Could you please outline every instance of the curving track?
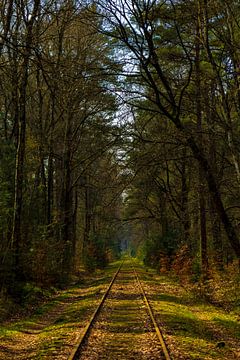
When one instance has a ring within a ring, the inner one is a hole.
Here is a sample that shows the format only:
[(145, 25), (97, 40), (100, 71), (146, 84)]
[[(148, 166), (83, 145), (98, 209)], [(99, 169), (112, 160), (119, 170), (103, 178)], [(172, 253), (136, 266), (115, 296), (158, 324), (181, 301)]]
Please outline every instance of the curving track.
[(114, 276), (98, 307), (91, 318), (77, 342), (68, 360), (111, 360), (115, 359), (128, 360), (140, 360), (138, 359), (153, 360), (170, 360), (170, 356), (159, 328), (156, 322), (152, 311), (137, 273), (131, 261), (127, 261), (123, 262)]

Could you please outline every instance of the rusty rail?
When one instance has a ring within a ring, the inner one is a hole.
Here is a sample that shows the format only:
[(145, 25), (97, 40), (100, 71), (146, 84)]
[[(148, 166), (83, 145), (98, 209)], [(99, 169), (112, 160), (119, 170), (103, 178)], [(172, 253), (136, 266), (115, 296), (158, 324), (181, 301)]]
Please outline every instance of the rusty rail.
[(142, 285), (137, 272), (133, 265), (133, 270), (136, 277), (136, 279), (141, 290), (143, 298), (148, 310), (150, 316), (156, 332), (162, 348), (164, 355), (166, 360), (171, 360), (169, 352), (166, 346), (165, 341), (163, 337), (162, 333), (155, 319), (153, 312)]
[(89, 333), (95, 319), (101, 308), (102, 307), (105, 300), (110, 291), (113, 284), (117, 276), (120, 271), (124, 261), (123, 261), (114, 275), (107, 289), (101, 299), (95, 311), (88, 322), (83, 331), (79, 336), (77, 339), (76, 343), (68, 359), (69, 360), (77, 360), (77, 356), (78, 358), (80, 354), (81, 347), (83, 343), (87, 337)]
[[(77, 339), (76, 343), (68, 359), (69, 360), (77, 360), (81, 353), (81, 349), (84, 342), (88, 336), (91, 329), (95, 320), (103, 305), (121, 269), (124, 262), (123, 261), (114, 275), (107, 289), (101, 299), (95, 311), (91, 317), (87, 324)], [(132, 264), (132, 268), (137, 282), (141, 292), (148, 311), (156, 332), (158, 339), (159, 339), (165, 360), (171, 360), (171, 358), (161, 331), (155, 319), (153, 312), (142, 285), (137, 272)]]

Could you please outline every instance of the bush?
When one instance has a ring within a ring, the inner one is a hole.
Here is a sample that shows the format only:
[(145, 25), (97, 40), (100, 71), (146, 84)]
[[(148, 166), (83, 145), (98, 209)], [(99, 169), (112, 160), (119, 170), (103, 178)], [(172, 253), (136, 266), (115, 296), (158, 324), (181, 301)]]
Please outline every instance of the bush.
[(240, 300), (239, 296), (240, 292), (240, 274), (238, 266), (238, 262), (233, 261), (231, 264), (222, 271), (212, 270), (210, 273), (210, 278), (205, 282), (204, 287), (204, 296), (211, 302), (230, 310), (240, 306)]
[(171, 230), (163, 236), (155, 235), (150, 238), (146, 241), (142, 251), (143, 255), (143, 261), (145, 265), (154, 267), (158, 269), (163, 269), (169, 270), (172, 259), (177, 250), (178, 244), (178, 237), (176, 231)]
[(209, 266), (208, 278), (203, 278), (201, 270), (200, 256), (192, 257), (187, 245), (184, 245), (176, 254), (172, 269), (177, 276), (181, 284), (185, 286), (195, 293), (196, 296), (204, 299), (213, 304), (223, 307), (228, 310), (240, 307), (240, 301), (239, 297), (240, 289), (240, 275), (237, 261), (232, 263), (222, 271), (217, 270), (213, 266)]
[(22, 305), (35, 305), (50, 297), (54, 292), (54, 288), (46, 289), (36, 286), (36, 284), (27, 282), (29, 283), (19, 283), (17, 289), (14, 290), (16, 290), (16, 294), (18, 294), (18, 302)]
[(143, 248), (143, 261), (145, 265), (153, 267), (157, 267), (159, 263), (160, 257), (160, 247), (158, 241), (156, 241), (156, 237), (155, 239), (147, 239)]
[(105, 240), (100, 236), (95, 234), (90, 237), (89, 242), (85, 250), (84, 263), (85, 268), (89, 271), (93, 271), (97, 268), (103, 269), (108, 263), (108, 252), (105, 246)]

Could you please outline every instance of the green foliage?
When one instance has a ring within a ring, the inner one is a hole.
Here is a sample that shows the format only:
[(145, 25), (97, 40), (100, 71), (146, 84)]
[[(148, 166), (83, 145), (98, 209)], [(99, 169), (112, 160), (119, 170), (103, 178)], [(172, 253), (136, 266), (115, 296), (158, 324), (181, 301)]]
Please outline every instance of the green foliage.
[(177, 232), (172, 230), (173, 231), (169, 231), (163, 236), (156, 235), (151, 237), (152, 238), (147, 239), (143, 248), (142, 252), (144, 255), (144, 259), (143, 257), (144, 264), (158, 268), (160, 264), (160, 260), (162, 256), (166, 257), (170, 259), (172, 258), (178, 247), (178, 241)]
[(85, 253), (84, 260), (84, 264), (85, 268), (89, 271), (93, 271), (97, 268), (103, 269), (107, 264), (108, 262), (107, 255), (107, 251), (105, 243), (105, 239), (101, 237), (102, 236), (96, 234), (92, 234), (89, 240), (89, 243), (86, 248)]
[(143, 250), (143, 261), (145, 265), (156, 267), (159, 263), (160, 259), (160, 245), (156, 238), (154, 239), (147, 239), (144, 245)]
[(202, 274), (201, 267), (201, 261), (199, 256), (197, 256), (193, 259), (192, 264), (192, 272), (191, 281), (194, 283), (198, 282), (200, 279)]
[(35, 304), (42, 300), (46, 298), (49, 298), (52, 294), (51, 290), (47, 290), (39, 287), (32, 283), (25, 283), (21, 290), (21, 295), (22, 303), (25, 304)]
[(31, 282), (17, 282), (14, 287), (15, 288), (8, 291), (10, 293), (11, 297), (10, 299), (8, 296), (8, 301), (10, 304), (13, 300), (13, 303), (17, 304), (22, 307), (28, 307), (36, 305), (48, 298), (55, 292), (55, 289), (52, 287), (48, 289), (37, 286), (36, 285), (35, 283)]
[(209, 279), (195, 288), (196, 291), (199, 291), (201, 296), (205, 298), (209, 301), (220, 306), (229, 310), (235, 309), (239, 311), (240, 305), (240, 296), (239, 298), (240, 290), (240, 274), (237, 262), (232, 262), (229, 266), (222, 271), (213, 270), (209, 272)]
[(30, 247), (26, 249), (27, 253), (26, 257), (26, 268), (29, 268), (32, 278), (37, 284), (46, 285), (50, 285), (57, 282), (57, 283), (61, 282), (61, 265), (62, 245), (56, 242), (57, 235), (59, 231), (60, 225), (55, 222), (48, 225), (40, 225), (35, 229), (35, 233), (33, 235), (32, 242)]
[(207, 300), (207, 301), (218, 305), (229, 310), (236, 309), (240, 307), (239, 295), (240, 291), (240, 275), (237, 261), (234, 261), (222, 270), (220, 271), (209, 264), (207, 278), (203, 276), (201, 268), (201, 261), (199, 253), (194, 256), (190, 252), (188, 247), (183, 245), (176, 254), (171, 268), (176, 276), (177, 275), (179, 281), (186, 288), (195, 293), (196, 297)]

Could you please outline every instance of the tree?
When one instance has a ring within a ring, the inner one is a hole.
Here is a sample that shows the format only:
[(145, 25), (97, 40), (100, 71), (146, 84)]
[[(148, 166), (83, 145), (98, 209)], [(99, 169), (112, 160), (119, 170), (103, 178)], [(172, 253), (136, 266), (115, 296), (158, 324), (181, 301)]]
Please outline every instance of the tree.
[[(110, 90), (110, 84), (115, 82), (115, 64), (110, 58), (111, 50), (106, 37), (93, 30), (93, 21), (96, 26), (95, 17), (89, 16), (83, 3), (69, 1), (65, 2), (44, 2), (36, 1), (28, 4), (16, 2), (5, 3), (1, 16), (5, 30), (1, 38), (1, 98), (0, 102), (1, 156), (5, 159), (0, 165), (0, 172), (2, 181), (0, 189), (4, 207), (1, 214), (6, 218), (0, 222), (2, 243), (1, 274), (14, 276), (16, 282), (33, 281), (39, 284), (67, 282), (74, 268), (77, 255), (76, 248), (81, 240), (82, 196), (87, 186), (86, 175), (96, 172), (118, 138), (113, 135), (112, 118), (116, 107), (115, 98)], [(15, 186), (12, 181), (13, 173), (4, 162), (8, 160), (10, 165), (15, 160)], [(105, 73), (112, 69), (112, 75), (106, 80)], [(8, 278), (7, 288), (12, 289), (12, 281)], [(108, 166), (113, 167), (109, 161)]]
[[(106, 2), (97, 1), (99, 11), (103, 21), (102, 31), (115, 39), (121, 49), (123, 44), (127, 50), (128, 57), (136, 70), (135, 74), (130, 75), (136, 79), (135, 83), (136, 85), (132, 92), (135, 96), (147, 96), (152, 104), (152, 107), (148, 110), (154, 113), (157, 112), (173, 123), (178, 131), (180, 137), (191, 150), (201, 169), (204, 175), (217, 212), (222, 222), (231, 245), (238, 258), (240, 257), (240, 247), (239, 238), (225, 206), (214, 175), (213, 170), (206, 155), (201, 148), (194, 134), (188, 130), (183, 120), (183, 105), (187, 91), (191, 83), (193, 75), (193, 48), (183, 36), (182, 30), (182, 26), (179, 15), (185, 8), (185, 3), (180, 2), (167, 4), (163, 2), (153, 1), (132, 1), (130, 2), (122, 1), (119, 5), (110, 0)], [(168, 41), (170, 44), (175, 43), (180, 52), (181, 63), (178, 63), (178, 67), (171, 70), (165, 64), (160, 55), (162, 47), (162, 42), (166, 33), (168, 34)], [(149, 90), (146, 92), (140, 91), (143, 86)], [(170, 36), (174, 32), (174, 41)], [(139, 77), (141, 80), (141, 86), (139, 87)], [(168, 32), (168, 28), (172, 29)]]

